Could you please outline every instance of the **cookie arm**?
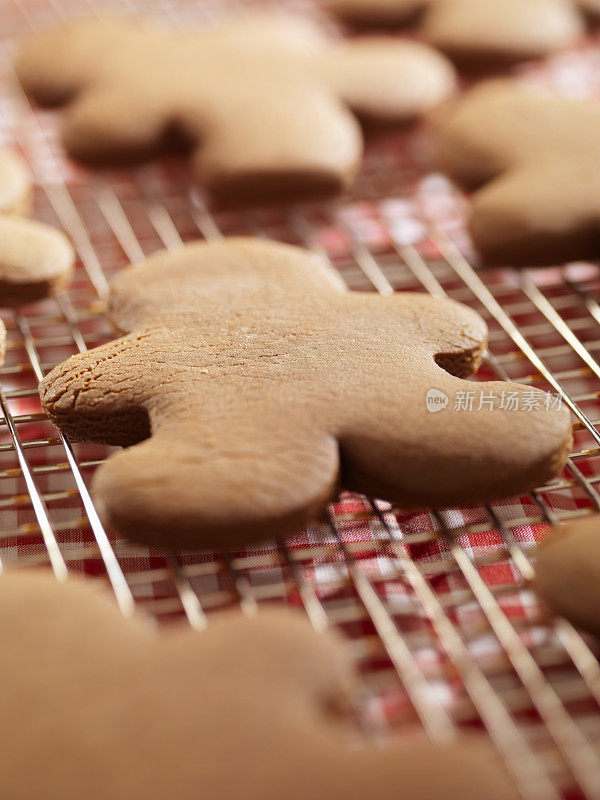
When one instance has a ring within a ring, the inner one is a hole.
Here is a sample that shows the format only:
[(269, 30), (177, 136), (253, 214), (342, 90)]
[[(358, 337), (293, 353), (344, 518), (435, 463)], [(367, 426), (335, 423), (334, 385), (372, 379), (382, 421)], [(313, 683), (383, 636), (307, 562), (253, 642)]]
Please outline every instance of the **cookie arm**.
[(329, 84), (339, 95), (359, 116), (378, 121), (400, 122), (409, 121), (427, 111), (452, 94), (456, 84), (455, 72), (450, 62), (438, 52), (421, 43), (378, 38), (358, 39), (336, 45), (322, 60), (321, 68)]
[(139, 336), (132, 334), (85, 353), (73, 356), (50, 372), (40, 384), (39, 391), (42, 406), (52, 421), (66, 434), (75, 439), (115, 445), (130, 445), (143, 439), (149, 435), (148, 416), (145, 407), (145, 374), (147, 368)]
[(129, 26), (115, 20), (87, 18), (74, 21), (34, 35), (23, 44), (17, 56), (15, 67), (17, 76), (26, 94), (43, 105), (59, 105), (71, 100), (98, 75), (99, 66), (118, 46), (121, 38), (129, 32)]

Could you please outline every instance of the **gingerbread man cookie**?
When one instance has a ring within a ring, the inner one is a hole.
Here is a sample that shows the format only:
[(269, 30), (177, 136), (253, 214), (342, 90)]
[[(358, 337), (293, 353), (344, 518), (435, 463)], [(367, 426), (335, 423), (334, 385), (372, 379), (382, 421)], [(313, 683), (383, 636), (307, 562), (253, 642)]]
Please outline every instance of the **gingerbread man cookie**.
[(600, 103), (594, 100), (566, 99), (511, 80), (483, 82), (437, 118), (436, 142), (438, 166), (465, 188), (475, 188), (469, 228), (474, 242), (485, 261), (492, 264), (547, 265), (578, 259), (597, 258), (600, 254), (600, 172), (597, 167), (600, 154)]
[(299, 19), (261, 14), (232, 20), (215, 29), (182, 33), (140, 26), (124, 19), (80, 20), (36, 37), (22, 49), (16, 71), (26, 92), (43, 104), (68, 104), (62, 133), (69, 154), (91, 163), (110, 163), (148, 157), (177, 139), (191, 145), (193, 174), (220, 200), (230, 203), (323, 197), (341, 191), (351, 183), (361, 162), (362, 138), (355, 114), (387, 121), (406, 121), (414, 118), (453, 92), (455, 77), (451, 66), (442, 56), (424, 45), (381, 38), (349, 42), (327, 40), (318, 29)]
[(427, 41), (461, 63), (470, 62), (476, 65), (492, 62), (509, 62), (538, 57), (573, 44), (585, 32), (585, 17), (580, 8), (585, 2), (578, 3), (574, 0), (330, 0), (331, 9), (345, 21), (364, 26), (385, 26), (403, 24), (413, 19), (421, 12), (421, 31)]
[[(0, 307), (15, 306), (41, 299), (64, 288), (71, 279), (75, 257), (72, 247), (64, 235), (56, 229), (20, 215), (29, 211), (32, 192), (31, 178), (25, 164), (9, 150), (0, 149)], [(5, 334), (0, 329), (0, 339)]]
[(349, 671), (339, 642), (331, 635), (317, 635), (300, 615), (285, 611), (261, 611), (252, 621), (234, 613), (220, 615), (202, 635), (182, 627), (156, 633), (139, 619), (125, 620), (106, 596), (76, 580), (60, 585), (46, 574), (14, 571), (0, 577), (0, 630), (7, 656), (0, 661), (0, 678), (6, 689), (0, 697), (0, 712), (7, 732), (0, 753), (4, 796), (20, 800), (107, 800), (150, 800), (210, 798), (214, 800), (304, 800), (311, 797), (332, 800), (398, 800), (398, 787), (413, 800), (447, 797), (451, 800), (518, 800), (519, 795), (485, 737), (462, 735), (449, 745), (433, 745), (420, 736), (394, 747), (352, 747), (332, 708)]
[[(486, 326), (476, 313), (456, 303), (414, 293), (386, 297), (346, 291), (337, 276), (316, 257), (301, 249), (254, 239), (234, 239), (189, 245), (174, 253), (162, 253), (122, 273), (112, 285), (109, 310), (125, 337), (67, 361), (47, 375), (39, 390), (44, 408), (57, 425), (74, 438), (125, 445), (151, 438), (110, 458), (96, 473), (92, 490), (100, 513), (107, 524), (127, 538), (180, 548), (226, 548), (289, 534), (322, 513), (342, 482), (347, 488), (392, 500), (407, 508), (476, 502), (527, 491), (562, 469), (571, 443), (570, 417), (565, 409), (545, 411), (546, 394), (510, 384), (471, 384), (454, 376), (466, 376), (477, 368), (486, 340)], [(537, 408), (513, 413), (501, 409), (503, 390), (532, 395)], [(472, 391), (471, 403), (461, 407), (463, 396)]]
[(539, 547), (536, 560), (536, 576), (534, 586), (540, 596), (555, 613), (565, 617), (581, 629), (600, 635), (600, 616), (598, 612), (600, 604), (600, 515), (594, 515), (554, 530)]

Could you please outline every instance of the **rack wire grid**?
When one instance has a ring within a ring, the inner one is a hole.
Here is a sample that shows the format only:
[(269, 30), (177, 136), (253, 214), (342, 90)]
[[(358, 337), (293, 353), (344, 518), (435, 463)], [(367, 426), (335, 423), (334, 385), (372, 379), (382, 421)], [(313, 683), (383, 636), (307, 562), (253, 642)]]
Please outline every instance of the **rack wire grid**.
[[(0, 372), (0, 557), (4, 565), (50, 565), (59, 579), (76, 572), (108, 580), (125, 615), (137, 606), (162, 621), (185, 615), (193, 628), (202, 629), (216, 610), (238, 606), (249, 615), (268, 602), (303, 607), (316, 628), (335, 626), (347, 634), (349, 651), (363, 679), (357, 715), (370, 736), (424, 727), (433, 740), (446, 740), (463, 726), (487, 730), (528, 800), (600, 798), (600, 670), (596, 646), (563, 620), (550, 619), (529, 589), (537, 542), (550, 526), (600, 511), (600, 452), (600, 274), (596, 264), (571, 264), (543, 270), (477, 269), (463, 225), (468, 201), (441, 176), (426, 173), (427, 139), (419, 130), (384, 136), (369, 145), (365, 165), (351, 194), (336, 202), (274, 210), (211, 213), (178, 159), (166, 159), (138, 170), (89, 173), (65, 159), (56, 135), (56, 114), (29, 108), (10, 72), (14, 48), (24, 35), (70, 16), (99, 10), (93, 0), (5, 0), (0, 7), (1, 142), (23, 152), (36, 177), (35, 216), (63, 228), (77, 247), (78, 267), (69, 294), (10, 312), (0, 311), (8, 330), (7, 358)], [(55, 363), (114, 337), (103, 305), (109, 279), (122, 268), (163, 247), (175, 249), (188, 240), (236, 233), (263, 236), (303, 245), (327, 255), (353, 290), (381, 292), (420, 290), (461, 301), (476, 309), (490, 325), (490, 346), (479, 377), (514, 381), (559, 393), (573, 414), (575, 446), (563, 475), (529, 495), (485, 506), (407, 514), (380, 501), (345, 493), (330, 508), (328, 522), (313, 525), (291, 539), (233, 553), (168, 553), (127, 544), (104, 531), (87, 488), (91, 477), (111, 448), (71, 443), (44, 418), (37, 395), (38, 381)], [(546, 82), (569, 94), (600, 95), (600, 54), (590, 39), (575, 50), (521, 70), (522, 79)], [(145, 13), (177, 27), (219, 15), (234, 2), (112, 0), (108, 5), (120, 13)], [(300, 13), (320, 13), (308, 0), (289, 4)]]

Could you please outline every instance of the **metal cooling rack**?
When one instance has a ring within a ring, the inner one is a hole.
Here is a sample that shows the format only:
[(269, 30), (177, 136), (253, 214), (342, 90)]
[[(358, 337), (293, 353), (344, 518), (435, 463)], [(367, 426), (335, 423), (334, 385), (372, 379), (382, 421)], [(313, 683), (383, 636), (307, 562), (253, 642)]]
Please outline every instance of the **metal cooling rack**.
[[(194, 628), (203, 629), (212, 611), (236, 605), (249, 615), (266, 602), (303, 606), (315, 627), (338, 626), (348, 635), (348, 647), (364, 680), (358, 715), (368, 735), (381, 735), (421, 724), (434, 740), (447, 740), (462, 726), (486, 728), (528, 799), (600, 798), (600, 670), (595, 646), (562, 620), (549, 620), (528, 588), (536, 542), (550, 525), (600, 511), (600, 316), (598, 267), (586, 263), (537, 271), (475, 270), (462, 227), (465, 201), (439, 176), (418, 177), (424, 147), (418, 134), (395, 136), (373, 143), (353, 194), (334, 204), (240, 214), (211, 214), (199, 193), (189, 184), (183, 163), (167, 161), (135, 171), (91, 175), (66, 162), (57, 143), (55, 116), (28, 108), (9, 77), (13, 46), (19, 38), (64, 16), (97, 10), (92, 0), (10, 0), (0, 6), (0, 75), (8, 76), (9, 93), (0, 99), (0, 137), (26, 155), (37, 180), (36, 216), (67, 230), (80, 258), (70, 294), (2, 315), (9, 332), (7, 360), (0, 372), (0, 554), (3, 564), (50, 565), (60, 580), (72, 571), (108, 580), (125, 615), (138, 605), (161, 621), (185, 615)], [(270, 543), (235, 554), (203, 553), (167, 554), (114, 539), (103, 530), (87, 489), (92, 474), (111, 448), (69, 443), (44, 417), (37, 398), (37, 383), (45, 372), (68, 356), (113, 338), (102, 308), (108, 280), (116, 271), (162, 247), (175, 249), (195, 237), (213, 238), (233, 233), (271, 237), (313, 248), (329, 258), (352, 289), (370, 291), (424, 290), (465, 302), (481, 313), (490, 325), (490, 347), (480, 378), (513, 380), (560, 393), (574, 415), (575, 448), (564, 474), (528, 497), (515, 498), (489, 506), (408, 514), (377, 501), (344, 493), (330, 509), (328, 522), (313, 526), (285, 543)], [(227, 3), (112, 1), (117, 11), (150, 13), (180, 25), (221, 11)], [(584, 73), (593, 51), (565, 55)], [(311, 14), (315, 9), (309, 2), (290, 4)]]

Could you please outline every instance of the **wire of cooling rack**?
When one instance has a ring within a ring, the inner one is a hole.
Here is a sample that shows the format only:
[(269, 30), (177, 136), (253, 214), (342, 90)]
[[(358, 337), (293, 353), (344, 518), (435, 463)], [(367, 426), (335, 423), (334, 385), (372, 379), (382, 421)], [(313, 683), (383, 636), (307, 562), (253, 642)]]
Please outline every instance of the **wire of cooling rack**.
[[(74, 241), (83, 269), (68, 295), (24, 310), (8, 318), (10, 356), (0, 372), (2, 420), (7, 437), (0, 440), (0, 554), (7, 563), (51, 564), (58, 578), (73, 570), (107, 576), (125, 614), (138, 604), (161, 619), (183, 613), (196, 630), (210, 623), (211, 609), (236, 604), (249, 615), (271, 599), (302, 605), (316, 628), (339, 625), (350, 634), (349, 646), (363, 675), (365, 731), (390, 731), (419, 721), (435, 740), (449, 739), (459, 725), (483, 724), (511, 769), (525, 798), (548, 800), (579, 789), (581, 797), (599, 798), (600, 674), (595, 648), (564, 621), (548, 621), (528, 591), (536, 537), (545, 526), (600, 510), (599, 366), (596, 357), (600, 307), (591, 292), (599, 285), (596, 272), (582, 278), (567, 268), (545, 273), (545, 283), (530, 274), (490, 273), (484, 281), (447, 234), (423, 214), (418, 216), (427, 234), (418, 247), (395, 228), (388, 202), (407, 202), (407, 195), (381, 195), (379, 176), (388, 170), (385, 154), (368, 165), (358, 193), (341, 204), (300, 208), (277, 214), (213, 215), (178, 167), (142, 169), (133, 176), (68, 178), (45, 116), (28, 109), (26, 129), (15, 123), (10, 138), (30, 157), (40, 188), (40, 215), (61, 225)], [(351, 288), (383, 292), (418, 288), (466, 302), (481, 312), (491, 326), (490, 347), (484, 369), (494, 377), (543, 386), (560, 393), (574, 414), (577, 443), (566, 474), (527, 498), (479, 509), (450, 510), (414, 516), (365, 498), (343, 497), (331, 509), (330, 520), (291, 540), (235, 554), (164, 554), (133, 547), (106, 535), (86, 486), (107, 452), (72, 444), (45, 422), (36, 402), (36, 384), (41, 375), (68, 354), (111, 338), (101, 309), (111, 271), (160, 247), (175, 248), (199, 234), (207, 239), (231, 233), (246, 233), (284, 239), (310, 247), (331, 260)], [(43, 11), (23, 0), (11, 4), (14, 37), (87, 5), (71, 0), (55, 1)], [(190, 8), (174, 0), (155, 6), (172, 21), (189, 16)], [(365, 220), (379, 228), (378, 236), (363, 236)], [(140, 11), (134, 1), (121, 3), (120, 9)]]

